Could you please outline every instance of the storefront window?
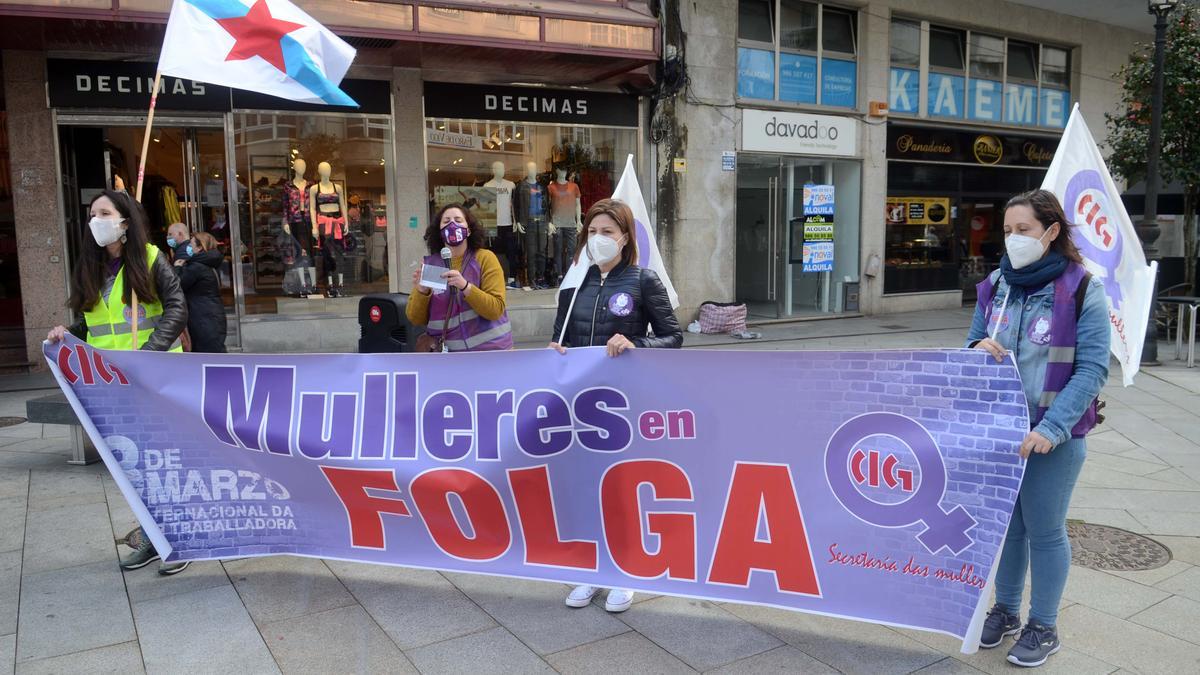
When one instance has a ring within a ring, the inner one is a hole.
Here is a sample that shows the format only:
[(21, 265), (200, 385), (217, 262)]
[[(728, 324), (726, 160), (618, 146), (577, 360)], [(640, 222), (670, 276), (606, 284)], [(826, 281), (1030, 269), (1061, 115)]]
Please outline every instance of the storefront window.
[(240, 271), (247, 315), (352, 312), (357, 300), (339, 299), (388, 290), (388, 186), (391, 182), (391, 118), (385, 115), (305, 113), (239, 112), (234, 114), (234, 144), (236, 157), (241, 247)]
[(636, 153), (637, 129), (506, 121), (427, 118), (426, 125), (431, 216), (446, 204), (462, 204), (472, 211), (486, 229), (487, 246), (498, 255), (510, 287), (530, 290), (556, 287), (573, 257), (581, 217), (597, 200), (611, 197), (628, 154)]

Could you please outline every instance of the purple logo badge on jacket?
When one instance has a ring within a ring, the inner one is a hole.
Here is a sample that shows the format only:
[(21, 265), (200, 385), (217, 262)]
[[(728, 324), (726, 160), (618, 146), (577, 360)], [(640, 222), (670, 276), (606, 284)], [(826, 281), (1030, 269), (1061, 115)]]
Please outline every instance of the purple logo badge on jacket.
[(619, 292), (610, 297), (608, 304), (608, 308), (610, 313), (616, 316), (625, 317), (632, 313), (633, 309), (633, 300), (629, 293), (623, 292)]

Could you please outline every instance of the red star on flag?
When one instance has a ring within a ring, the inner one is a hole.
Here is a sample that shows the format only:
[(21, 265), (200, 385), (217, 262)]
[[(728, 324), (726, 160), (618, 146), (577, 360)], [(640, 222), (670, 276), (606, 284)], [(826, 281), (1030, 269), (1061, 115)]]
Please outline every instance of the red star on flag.
[(243, 60), (258, 56), (282, 72), (287, 72), (280, 40), (289, 33), (304, 27), (304, 25), (277, 19), (271, 15), (266, 0), (257, 0), (244, 16), (216, 20), (237, 41), (227, 56), (226, 61)]

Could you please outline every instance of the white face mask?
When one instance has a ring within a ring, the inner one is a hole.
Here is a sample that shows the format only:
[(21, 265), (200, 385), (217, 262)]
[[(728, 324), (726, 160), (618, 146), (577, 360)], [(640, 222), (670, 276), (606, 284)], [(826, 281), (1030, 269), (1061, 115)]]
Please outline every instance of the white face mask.
[(94, 217), (89, 221), (89, 226), (95, 240), (99, 246), (104, 247), (116, 242), (124, 235), (125, 229), (121, 225), (124, 219), (118, 218), (104, 218)]
[(587, 242), (587, 252), (592, 261), (597, 264), (604, 264), (614, 259), (620, 254), (622, 243), (607, 236), (601, 235), (593, 235), (588, 237)]
[(1045, 251), (1042, 245), (1042, 241), (1049, 233), (1049, 229), (1039, 238), (1034, 238), (1026, 235), (1010, 234), (1005, 239), (1005, 245), (1010, 264), (1015, 269), (1021, 269), (1037, 261), (1044, 255)]

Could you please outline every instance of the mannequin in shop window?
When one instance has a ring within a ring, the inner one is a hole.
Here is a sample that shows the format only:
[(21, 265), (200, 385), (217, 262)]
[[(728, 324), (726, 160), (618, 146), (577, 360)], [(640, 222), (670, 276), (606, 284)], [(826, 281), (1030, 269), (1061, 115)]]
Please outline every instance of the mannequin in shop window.
[(496, 161), (491, 164), (493, 178), (483, 185), (495, 193), (497, 238), (497, 252), (504, 267), (508, 288), (513, 289), (518, 288), (516, 280), (519, 263), (519, 248), (516, 237), (520, 230), (514, 233), (514, 198), (516, 185), (504, 177), (506, 170), (504, 162)]
[(305, 177), (307, 167), (305, 159), (297, 158), (292, 163), (293, 178), (283, 186), (284, 231), (292, 240), (289, 247), (292, 253), (293, 265), (299, 276), (299, 281), (295, 294), (302, 297), (315, 293), (317, 278), (312, 256), (312, 250), (315, 228), (313, 227), (308, 198), (309, 185)]
[(551, 203), (551, 225), (559, 234), (556, 250), (556, 270), (560, 278), (566, 273), (576, 248), (576, 239), (578, 231), (582, 229), (581, 195), (578, 186), (567, 179), (567, 168), (559, 166), (555, 170), (556, 180), (550, 184), (548, 189)]
[(546, 211), (547, 202), (544, 187), (537, 181), (537, 164), (529, 161), (526, 165), (526, 176), (516, 187), (517, 220), (515, 226), (516, 230), (524, 234), (526, 265), (529, 284), (534, 288), (543, 289), (549, 287), (546, 283), (547, 261), (549, 250), (549, 235), (553, 235), (553, 226), (547, 222)]
[[(347, 210), (346, 197), (341, 187), (330, 180), (332, 169), (328, 162), (322, 161), (318, 166), (319, 181), (309, 189), (310, 212), (313, 225), (312, 234), (318, 241), (322, 252), (327, 282), (326, 297), (344, 297), (344, 271), (346, 263), (345, 253), (347, 241), (346, 216)], [(335, 286), (335, 273), (337, 281)]]

